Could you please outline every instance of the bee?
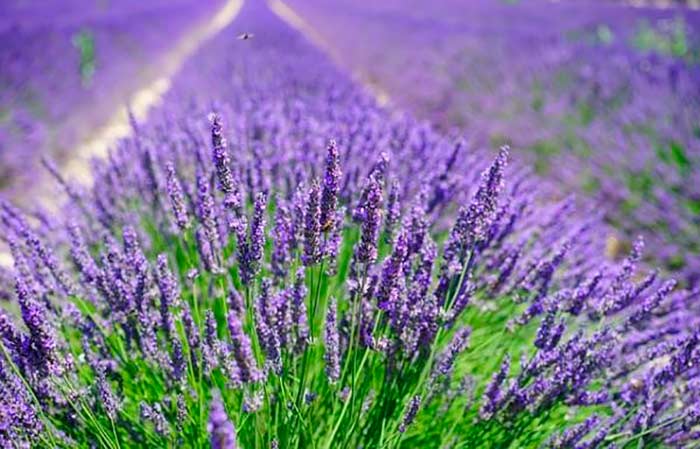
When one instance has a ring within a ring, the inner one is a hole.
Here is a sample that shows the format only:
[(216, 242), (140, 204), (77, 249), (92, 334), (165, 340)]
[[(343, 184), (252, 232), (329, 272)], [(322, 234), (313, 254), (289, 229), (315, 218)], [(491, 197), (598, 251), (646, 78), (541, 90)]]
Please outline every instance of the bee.
[(335, 221), (331, 218), (330, 218), (322, 225), (321, 229), (324, 233), (329, 231), (333, 228), (334, 222)]
[(248, 40), (253, 38), (254, 36), (254, 34), (253, 33), (249, 33), (245, 32), (240, 34), (236, 37), (240, 40)]

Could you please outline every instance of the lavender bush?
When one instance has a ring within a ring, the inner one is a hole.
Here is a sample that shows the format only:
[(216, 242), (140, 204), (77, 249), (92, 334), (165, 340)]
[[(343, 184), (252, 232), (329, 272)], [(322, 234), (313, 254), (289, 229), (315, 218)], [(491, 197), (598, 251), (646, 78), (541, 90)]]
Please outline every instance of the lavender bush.
[[(0, 317), (0, 441), (3, 447), (47, 447), (378, 448), (511, 447), (516, 448), (694, 447), (700, 430), (698, 291), (685, 291), (641, 264), (642, 240), (618, 263), (606, 258), (604, 238), (609, 231), (596, 215), (573, 200), (555, 202), (540, 181), (527, 174), (504, 146), (494, 158), (466, 149), (460, 136), (445, 136), (428, 126), (381, 108), (302, 38), (275, 19), (262, 5), (248, 3), (235, 23), (207, 45), (182, 70), (159, 111), (94, 165), (95, 184), (81, 187), (54, 173), (67, 198), (60, 215), (31, 214), (7, 202), (0, 203), (0, 223), (16, 263), (2, 291), (10, 299)], [(234, 39), (242, 27), (257, 36), (251, 40)]]

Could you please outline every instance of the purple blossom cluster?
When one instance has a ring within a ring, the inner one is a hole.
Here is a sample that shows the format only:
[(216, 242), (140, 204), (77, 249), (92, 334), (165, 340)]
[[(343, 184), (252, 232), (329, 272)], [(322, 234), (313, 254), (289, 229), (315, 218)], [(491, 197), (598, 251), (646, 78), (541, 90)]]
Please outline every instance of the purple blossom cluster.
[[(648, 443), (690, 448), (697, 441), (700, 399), (700, 311), (697, 290), (684, 290), (643, 264), (641, 239), (621, 261), (607, 257), (605, 237), (611, 232), (589, 202), (556, 198), (503, 146), (496, 155), (465, 148), (462, 135), (447, 135), (406, 115), (382, 108), (311, 45), (258, 3), (249, 3), (234, 24), (200, 50), (178, 75), (159, 110), (94, 165), (95, 184), (80, 187), (60, 178), (66, 206), (50, 217), (0, 201), (0, 237), (11, 247), (14, 263), (9, 285), (0, 285), (20, 314), (0, 313), (0, 383), (8, 394), (0, 399), (0, 442), (29, 446), (273, 448), (277, 447), (463, 447), (620, 447)], [(252, 40), (234, 39), (242, 27), (255, 36)]]

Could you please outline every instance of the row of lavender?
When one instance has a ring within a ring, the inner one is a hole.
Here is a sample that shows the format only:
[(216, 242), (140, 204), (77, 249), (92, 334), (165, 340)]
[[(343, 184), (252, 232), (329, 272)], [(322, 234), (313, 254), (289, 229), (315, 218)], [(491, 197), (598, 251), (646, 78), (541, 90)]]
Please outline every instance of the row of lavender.
[(116, 108), (121, 106), (134, 91), (154, 76), (152, 64), (194, 26), (213, 14), (222, 1), (196, 2), (185, 0), (166, 2), (161, 0), (105, 2), (78, 0), (41, 2), (40, 8), (33, 2), (9, 0), (0, 5), (0, 118), (0, 189), (22, 190), (30, 182), (35, 182), (34, 176), (40, 155), (49, 154), (58, 159), (63, 159), (97, 127), (107, 121)]
[[(0, 203), (1, 234), (14, 253), (15, 266), (1, 290), (21, 314), (21, 324), (9, 313), (0, 313), (0, 441), (4, 447), (210, 447), (214, 448), (459, 447), (565, 448), (694, 446), (700, 431), (700, 342), (697, 292), (684, 291), (639, 264), (643, 246), (640, 240), (620, 263), (605, 258), (606, 227), (596, 215), (569, 200), (558, 202), (502, 148), (495, 159), (466, 147), (459, 136), (445, 136), (407, 116), (384, 110), (309, 44), (258, 3), (248, 3), (235, 23), (197, 53), (176, 78), (161, 108), (144, 124), (133, 123), (134, 137), (120, 142), (107, 159), (94, 162), (95, 184), (88, 189), (56, 176), (69, 199), (60, 216), (25, 212), (6, 202)], [(240, 28), (255, 34), (252, 40), (234, 39)]]
[(657, 261), (682, 274), (691, 286), (700, 279), (700, 127), (700, 15), (697, 11), (641, 9), (597, 2), (505, 2), (486, 0), (463, 2), (447, 0), (428, 7), (424, 2), (336, 2), (333, 6), (317, 0), (294, 0), (289, 3), (336, 48), (347, 66), (386, 91), (397, 104), (448, 128), (456, 125), (468, 130), (475, 146), (497, 145), (507, 141), (524, 151), (537, 168), (573, 191), (585, 190), (606, 205), (607, 219), (630, 238), (639, 233), (644, 234)]

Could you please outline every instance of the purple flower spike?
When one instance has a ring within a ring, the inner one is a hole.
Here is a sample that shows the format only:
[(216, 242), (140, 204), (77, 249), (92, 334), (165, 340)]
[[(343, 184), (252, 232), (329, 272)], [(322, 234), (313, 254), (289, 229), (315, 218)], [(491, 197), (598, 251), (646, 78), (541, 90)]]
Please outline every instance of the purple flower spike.
[(509, 372), (510, 368), (510, 356), (506, 353), (500, 368), (493, 376), (484, 393), (484, 401), (480, 410), (480, 416), (484, 419), (488, 419), (494, 415), (499, 407), (503, 392), (501, 387)]
[(253, 353), (250, 339), (243, 329), (242, 323), (238, 314), (234, 312), (230, 312), (228, 316), (228, 325), (232, 343), (232, 351), (240, 372), (242, 382), (256, 382), (261, 379), (261, 375), (258, 369)]
[(401, 423), (398, 428), (399, 432), (404, 433), (407, 429), (409, 425), (413, 422), (420, 408), (421, 402), (421, 396), (416, 394), (411, 400), (408, 406), (405, 414)]
[(69, 236), (70, 235), (71, 254), (73, 261), (78, 268), (85, 282), (92, 284), (96, 282), (100, 276), (100, 270), (90, 253), (83, 237), (80, 227), (75, 222), (68, 225)]
[(277, 278), (282, 279), (287, 275), (287, 264), (291, 256), (291, 252), (294, 241), (293, 229), (291, 217), (286, 206), (278, 203), (275, 218), (274, 227), (272, 233), (274, 248), (272, 254), (272, 258), (271, 263), (273, 272)]
[(106, 377), (104, 368), (100, 367), (97, 372), (96, 386), (99, 400), (105, 412), (111, 420), (115, 419), (119, 411), (120, 406), (119, 401)]
[(213, 152), (213, 160), (219, 184), (220, 189), (224, 195), (224, 206), (239, 213), (242, 206), (242, 201), (238, 186), (230, 167), (230, 160), (227, 148), (227, 142), (223, 134), (221, 117), (215, 113), (210, 114), (211, 128), (211, 133)]
[(370, 264), (375, 263), (377, 256), (377, 252), (378, 236), (380, 227), (382, 212), (381, 208), (382, 204), (382, 187), (381, 183), (376, 177), (372, 176), (369, 179), (365, 192), (365, 201), (361, 207), (362, 224), (361, 239), (357, 251), (356, 256), (358, 263)]
[(190, 225), (185, 198), (180, 181), (178, 180), (174, 164), (170, 162), (166, 163), (167, 183), (167, 190), (174, 217), (177, 225), (180, 230), (186, 230)]
[(17, 277), (16, 282), (16, 292), (23, 320), (30, 334), (32, 356), (34, 361), (45, 374), (52, 375), (59, 375), (62, 371), (58, 350), (58, 344), (55, 330), (48, 320), (46, 308), (31, 295), (26, 283), (22, 278)]
[(304, 216), (304, 251), (302, 259), (305, 266), (311, 266), (320, 262), (321, 256), (321, 224), (320, 187), (318, 181), (314, 180), (311, 185), (308, 194), (306, 209)]
[(179, 306), (180, 300), (180, 293), (178, 283), (168, 266), (167, 254), (160, 254), (157, 258), (157, 279), (160, 292), (160, 303), (161, 327), (168, 337), (172, 332), (174, 327), (171, 307)]
[(236, 441), (236, 432), (233, 423), (229, 420), (219, 394), (217, 390), (211, 403), (207, 429), (209, 433), (211, 449), (235, 449), (238, 447)]
[(592, 431), (600, 421), (600, 420), (595, 414), (581, 423), (576, 425), (565, 431), (550, 441), (546, 448), (555, 449), (564, 449), (569, 448), (580, 441), (583, 437)]
[(395, 231), (400, 219), (401, 208), (400, 199), (400, 184), (395, 178), (391, 183), (387, 203), (387, 211), (384, 226), (384, 231), (386, 242), (390, 244), (394, 243)]
[(405, 260), (407, 255), (408, 245), (406, 234), (402, 232), (397, 239), (392, 255), (384, 263), (381, 280), (377, 296), (378, 305), (380, 309), (387, 311), (393, 316), (397, 304), (398, 290)]
[(509, 152), (508, 147), (502, 147), (493, 163), (481, 176), (481, 182), (468, 207), (462, 208), (457, 220), (450, 239), (453, 245), (457, 245), (457, 250), (462, 254), (473, 245), (485, 239), (498, 205), (498, 201), (503, 185), (504, 171), (508, 161)]
[(329, 302), (326, 318), (324, 337), (325, 349), (325, 356), (326, 366), (325, 370), (331, 384), (336, 383), (340, 377), (340, 342), (337, 323), (337, 304), (335, 298), (332, 297)]
[(433, 374), (434, 377), (441, 376), (449, 376), (451, 372), (455, 361), (458, 355), (464, 351), (467, 347), (471, 333), (471, 328), (465, 327), (457, 331), (445, 350), (440, 356), (435, 367)]
[(296, 351), (300, 353), (304, 350), (308, 342), (309, 337), (309, 333), (306, 304), (305, 299), (307, 295), (307, 288), (305, 284), (305, 276), (304, 271), (301, 267), (297, 272), (292, 294), (292, 323), (296, 328), (297, 333), (295, 346)]
[(242, 235), (240, 236), (243, 241), (239, 241), (239, 253), (241, 265), (241, 277), (242, 281), (245, 285), (249, 285), (259, 272), (264, 250), (265, 240), (265, 235), (267, 198), (264, 193), (258, 193), (255, 198), (253, 219), (250, 223), (248, 241), (246, 242)]
[(338, 149), (335, 140), (330, 140), (328, 144), (327, 151), (325, 171), (321, 196), (320, 215), (321, 231), (326, 232), (334, 227), (335, 213), (337, 206), (340, 187), (341, 173)]
[(197, 177), (197, 190), (198, 204), (197, 210), (198, 218), (201, 224), (204, 233), (213, 253), (217, 253), (220, 245), (220, 241), (215, 202), (210, 192), (209, 178), (203, 174), (199, 173)]

